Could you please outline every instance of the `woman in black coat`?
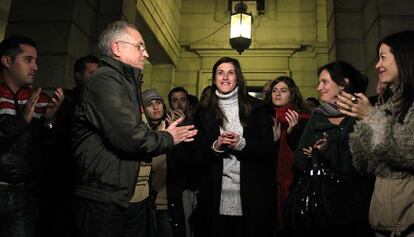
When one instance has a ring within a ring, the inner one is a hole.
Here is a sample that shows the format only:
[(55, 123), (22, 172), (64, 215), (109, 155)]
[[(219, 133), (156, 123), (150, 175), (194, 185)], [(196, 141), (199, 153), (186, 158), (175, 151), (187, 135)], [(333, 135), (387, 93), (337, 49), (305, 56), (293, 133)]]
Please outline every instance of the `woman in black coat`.
[[(330, 179), (336, 182), (328, 182), (320, 183), (321, 193), (316, 189), (317, 194), (313, 194), (306, 204), (311, 207), (304, 210), (308, 213), (302, 215), (304, 221), (291, 226), (295, 236), (315, 235), (320, 236), (347, 236), (364, 237), (373, 235), (368, 226), (368, 210), (370, 197), (372, 189), (372, 179), (359, 173), (352, 164), (352, 157), (349, 146), (349, 135), (356, 120), (338, 111), (337, 102), (338, 95), (344, 92), (353, 93), (365, 92), (369, 79), (348, 63), (341, 61), (336, 61), (323, 66), (318, 70), (319, 80), (317, 88), (322, 105), (314, 111), (305, 128), (300, 139), (299, 144), (295, 152), (295, 167), (309, 178), (309, 173), (318, 163), (335, 175)], [(296, 205), (295, 209), (302, 211), (300, 205)], [(315, 213), (312, 209), (323, 210)], [(301, 193), (292, 191), (291, 195)], [(319, 173), (313, 176), (323, 176)], [(292, 219), (287, 219), (286, 224)], [(296, 190), (303, 186), (299, 185)]]
[(213, 80), (211, 94), (206, 104), (195, 116), (195, 124), (198, 130), (198, 135), (195, 139), (194, 146), (193, 160), (198, 168), (199, 182), (198, 209), (198, 224), (195, 228), (195, 232), (202, 236), (210, 237), (227, 236), (272, 236), (275, 222), (275, 202), (274, 159), (275, 153), (274, 149), (271, 112), (265, 103), (248, 95), (243, 76), (239, 63), (236, 59), (225, 57), (218, 60), (214, 65), (212, 76)]

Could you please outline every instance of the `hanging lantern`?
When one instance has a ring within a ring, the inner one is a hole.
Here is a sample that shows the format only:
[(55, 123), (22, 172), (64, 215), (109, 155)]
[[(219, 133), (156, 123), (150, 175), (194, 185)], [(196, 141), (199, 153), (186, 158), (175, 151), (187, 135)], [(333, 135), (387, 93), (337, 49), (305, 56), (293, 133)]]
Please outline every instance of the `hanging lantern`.
[(241, 2), (235, 6), (235, 13), (231, 15), (230, 41), (230, 44), (232, 48), (237, 50), (240, 54), (246, 49), (248, 49), (251, 43), (251, 31), (252, 19), (252, 15), (246, 12), (247, 6)]

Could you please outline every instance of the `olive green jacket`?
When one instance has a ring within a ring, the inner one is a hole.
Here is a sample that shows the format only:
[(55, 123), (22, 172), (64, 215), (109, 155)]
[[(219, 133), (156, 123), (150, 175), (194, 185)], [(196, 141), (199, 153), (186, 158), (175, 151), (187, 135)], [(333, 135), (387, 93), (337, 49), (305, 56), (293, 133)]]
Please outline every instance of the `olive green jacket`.
[(142, 82), (142, 74), (141, 70), (122, 63), (116, 60), (106, 57), (101, 59), (101, 65), (93, 75), (86, 85), (76, 108), (73, 129), (73, 139), (74, 157), (77, 163), (77, 182), (75, 190), (75, 195), (100, 202), (109, 203), (121, 206), (128, 206), (136, 181), (139, 169), (139, 161), (149, 161), (153, 157), (163, 153), (173, 147), (173, 138), (169, 133), (151, 130), (142, 120), (140, 86)]

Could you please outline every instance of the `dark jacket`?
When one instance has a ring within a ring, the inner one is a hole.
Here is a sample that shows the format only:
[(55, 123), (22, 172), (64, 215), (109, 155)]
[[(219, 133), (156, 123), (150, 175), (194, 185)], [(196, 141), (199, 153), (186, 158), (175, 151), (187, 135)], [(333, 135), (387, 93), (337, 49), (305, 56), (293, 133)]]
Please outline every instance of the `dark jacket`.
[(47, 105), (49, 101), (49, 97), (45, 94), (41, 93), (35, 109), (31, 123), (26, 122), (22, 114), (23, 108), (26, 102), (32, 94), (32, 89), (28, 87), (24, 87), (14, 94), (5, 83), (0, 83), (0, 97), (2, 102), (0, 104), (0, 182), (4, 182), (13, 184), (26, 183), (37, 184), (40, 177), (42, 157), (44, 156), (44, 151), (47, 146), (51, 145), (54, 139), (54, 129), (50, 129), (43, 125), (43, 116)]
[(323, 163), (332, 169), (344, 175), (357, 176), (362, 176), (355, 168), (352, 163), (352, 156), (348, 144), (349, 138), (349, 134), (352, 130), (356, 120), (350, 117), (345, 117), (343, 121), (338, 125), (332, 124), (324, 114), (315, 112), (309, 120), (303, 132), (296, 150), (295, 153), (295, 167), (302, 171), (310, 168), (312, 164), (311, 160), (303, 154), (303, 148), (307, 148), (314, 145), (316, 141), (322, 138), (324, 132), (326, 132), (328, 136), (328, 142), (325, 149), (323, 150), (321, 158)]
[[(319, 112), (315, 112), (309, 120), (303, 132), (298, 146), (295, 152), (295, 167), (301, 171), (309, 170), (312, 166), (312, 159), (303, 153), (303, 148), (308, 148), (314, 145), (318, 140), (322, 138), (324, 132), (327, 132), (327, 144), (318, 152), (316, 152), (318, 158), (326, 167), (342, 177), (351, 186), (354, 193), (358, 198), (351, 203), (343, 201), (343, 193), (338, 193), (337, 202), (345, 205), (342, 210), (349, 210), (352, 216), (347, 223), (337, 226), (333, 223), (327, 225), (330, 229), (324, 231), (333, 231), (328, 235), (340, 235), (337, 228), (343, 228), (343, 230), (338, 230), (343, 234), (347, 231), (353, 229), (353, 236), (368, 236), (369, 230), (367, 219), (369, 204), (373, 188), (373, 179), (358, 172), (352, 163), (353, 158), (350, 151), (349, 144), (349, 135), (352, 131), (355, 123), (355, 119), (350, 117), (346, 117), (337, 125), (330, 122), (326, 116)], [(354, 227), (348, 229), (349, 225)], [(324, 191), (329, 193), (329, 190)]]
[(106, 57), (102, 59), (102, 64), (93, 75), (86, 85), (76, 108), (73, 128), (74, 136), (73, 142), (74, 150), (74, 156), (77, 162), (77, 182), (75, 190), (76, 195), (84, 198), (125, 207), (128, 206), (135, 186), (139, 169), (139, 161), (150, 161), (152, 157), (164, 153), (173, 146), (173, 137), (167, 132), (152, 131), (142, 120), (141, 109), (142, 104), (140, 90), (142, 75), (141, 70), (122, 63), (116, 60)]
[(170, 220), (170, 224), (173, 232), (173, 237), (186, 237), (186, 225), (184, 212), (183, 199), (183, 192), (186, 188), (187, 169), (186, 165), (188, 164), (188, 153), (189, 147), (187, 143), (181, 143), (174, 148), (171, 152), (167, 153), (167, 187), (168, 209), (169, 216)]
[[(160, 194), (156, 192), (165, 187), (167, 199), (167, 206), (169, 222), (174, 237), (186, 237), (186, 226), (183, 202), (183, 192), (186, 188), (186, 170), (188, 162), (188, 149), (189, 151), (188, 143), (180, 143), (167, 153), (163, 155), (165, 157), (154, 157), (151, 170), (152, 172), (151, 176), (155, 200), (155, 202)], [(159, 126), (154, 126), (153, 129), (158, 130)], [(162, 198), (165, 198), (164, 193), (161, 193)], [(155, 203), (158, 208), (157, 203)]]
[[(275, 145), (273, 141), (273, 136), (272, 127), (273, 123), (270, 108), (261, 101), (252, 97), (248, 97), (252, 107), (251, 113), (248, 118), (248, 123), (243, 132), (243, 136), (247, 143), (242, 151), (231, 151), (237, 158), (240, 162), (240, 191), (244, 224), (243, 232), (248, 236), (272, 236), (275, 220), (275, 205), (276, 199), (275, 190), (276, 186), (275, 179)], [(197, 214), (199, 218), (196, 224), (196, 232), (203, 236), (214, 237), (218, 228), (217, 217), (219, 214), (223, 167), (223, 159), (229, 154), (226, 152), (218, 154), (212, 151), (211, 145), (216, 140), (220, 133), (219, 127), (216, 115), (211, 113), (208, 108), (201, 108), (195, 119), (195, 124), (198, 130), (198, 134), (195, 140), (193, 157), (191, 159), (196, 162), (196, 166), (198, 170), (200, 183), (199, 189)]]

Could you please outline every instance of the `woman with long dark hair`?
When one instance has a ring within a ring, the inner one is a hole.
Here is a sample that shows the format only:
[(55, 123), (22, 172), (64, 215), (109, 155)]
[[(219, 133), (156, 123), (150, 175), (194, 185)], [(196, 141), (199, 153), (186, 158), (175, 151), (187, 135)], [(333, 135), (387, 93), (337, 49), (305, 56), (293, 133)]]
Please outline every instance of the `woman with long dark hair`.
[(277, 123), (276, 128), (277, 126), (278, 141), (277, 145), (278, 149), (278, 154), (275, 158), (277, 161), (276, 173), (277, 191), (277, 228), (280, 235), (284, 232), (283, 213), (285, 201), (289, 193), (289, 189), (292, 183), (294, 176), (293, 159), (294, 161), (294, 152), (307, 121), (310, 116), (299, 89), (292, 78), (285, 76), (281, 76), (272, 81), (270, 88), (265, 98), (269, 98), (273, 108)]
[(201, 225), (197, 227), (196, 231), (200, 236), (229, 237), (272, 236), (275, 222), (274, 217), (275, 192), (274, 173), (274, 148), (272, 127), (273, 123), (269, 108), (263, 101), (249, 96), (239, 62), (235, 58), (223, 57), (214, 64), (212, 75), (212, 92), (208, 100), (195, 116), (195, 124), (199, 132), (195, 139), (193, 159), (196, 163), (199, 171), (200, 183), (198, 198), (198, 208)]
[(377, 46), (378, 61), (376, 65), (380, 82), (388, 85), (394, 94), (381, 106), (371, 106), (367, 97), (361, 93), (355, 94), (344, 93), (339, 99), (338, 103), (343, 113), (359, 119), (354, 128), (354, 132), (350, 134), (350, 140), (351, 150), (354, 157), (354, 165), (362, 172), (376, 176), (375, 186), (369, 212), (369, 220), (378, 237), (387, 236), (414, 236), (414, 141), (413, 137), (414, 125), (414, 31), (404, 31), (387, 36), (380, 41)]

